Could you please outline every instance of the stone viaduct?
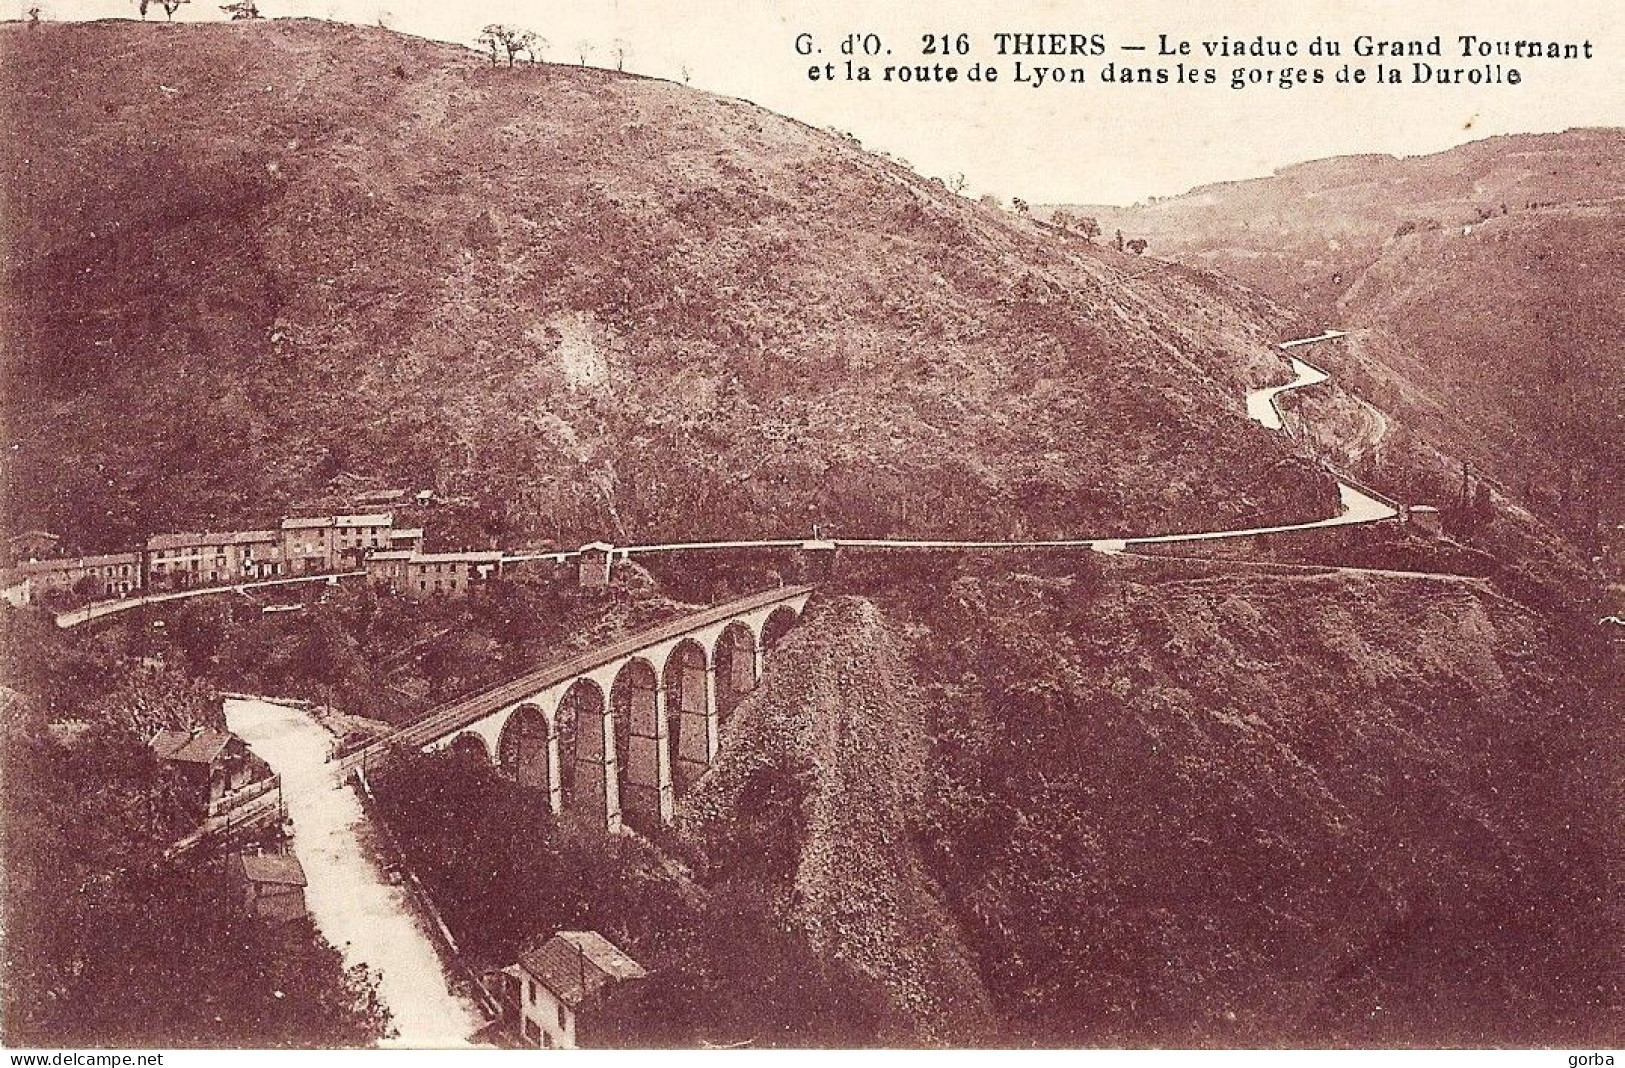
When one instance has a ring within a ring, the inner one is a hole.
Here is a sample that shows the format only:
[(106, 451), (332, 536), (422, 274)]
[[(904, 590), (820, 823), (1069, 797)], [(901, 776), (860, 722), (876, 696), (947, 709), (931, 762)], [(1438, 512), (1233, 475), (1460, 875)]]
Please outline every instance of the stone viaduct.
[(522, 784), (544, 792), (555, 815), (615, 832), (625, 823), (649, 831), (674, 821), (678, 794), (707, 770), (719, 752), (721, 724), (761, 678), (769, 651), (802, 614), (813, 586), (793, 586), (763, 592), (710, 608), (607, 644), (441, 708), (390, 736), (341, 758), (341, 776), (358, 767), (375, 768), (400, 753), (453, 747), (480, 755)]

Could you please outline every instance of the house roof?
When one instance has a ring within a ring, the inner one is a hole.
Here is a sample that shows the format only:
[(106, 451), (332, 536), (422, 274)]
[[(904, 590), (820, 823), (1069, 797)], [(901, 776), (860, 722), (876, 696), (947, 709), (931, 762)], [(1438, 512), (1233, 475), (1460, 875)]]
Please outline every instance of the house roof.
[(75, 561), (68, 558), (47, 558), (49, 559), (24, 561), (16, 564), (15, 569), (19, 574), (26, 576), (68, 569), (74, 565)]
[(377, 513), (349, 514), (333, 516), (333, 522), (340, 527), (368, 527), (391, 526), (393, 521), (392, 512)]
[(421, 539), (424, 535), (424, 528), (398, 528), (391, 531), (389, 536), (391, 540), (412, 540)]
[(498, 550), (474, 551), (431, 553), (415, 553), (410, 556), (413, 563), (500, 563), (504, 555)]
[(108, 565), (134, 565), (138, 563), (137, 553), (130, 552), (73, 558), (53, 558), (41, 560), (31, 560), (18, 563), (15, 567), (16, 572), (23, 575), (30, 575)]
[(181, 533), (163, 533), (151, 535), (147, 541), (147, 549), (157, 550), (198, 546), (214, 544), (222, 544), (230, 540), (232, 534), (224, 532), (185, 532)]
[(595, 931), (559, 931), (541, 946), (520, 954), (518, 965), (570, 1007), (576, 1008), (604, 987), (616, 982), (645, 978), (648, 972), (628, 955)]
[(321, 528), (332, 526), (335, 518), (327, 515), (322, 517), (289, 517), (283, 519), (280, 526), (282, 530), (295, 529), (304, 529)]
[(412, 560), (416, 554), (410, 550), (390, 550), (386, 551), (374, 552), (367, 557), (367, 561), (383, 561)]
[(138, 562), (138, 556), (134, 551), (121, 553), (104, 554), (80, 558), (78, 562), (79, 566), (103, 566), (113, 564), (134, 564)]
[(236, 855), (245, 877), (249, 882), (302, 886), (308, 885), (300, 862), (294, 855), (244, 853)]
[(163, 730), (158, 732), (149, 744), (157, 757), (161, 760), (208, 764), (213, 763), (225, 750), (235, 737), (230, 732), (207, 728), (197, 728), (191, 731), (181, 730)]

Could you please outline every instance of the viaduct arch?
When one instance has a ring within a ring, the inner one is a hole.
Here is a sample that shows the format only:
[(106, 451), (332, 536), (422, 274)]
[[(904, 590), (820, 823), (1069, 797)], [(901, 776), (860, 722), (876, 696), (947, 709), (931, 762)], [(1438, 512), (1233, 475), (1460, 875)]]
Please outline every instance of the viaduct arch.
[(447, 706), (368, 748), (344, 758), (340, 771), (383, 763), (391, 752), (459, 747), (480, 755), (523, 786), (543, 791), (554, 814), (612, 832), (629, 825), (650, 831), (674, 822), (680, 795), (712, 765), (720, 750), (722, 722), (761, 679), (767, 654), (803, 613), (813, 587), (796, 586), (755, 594), (651, 629)]

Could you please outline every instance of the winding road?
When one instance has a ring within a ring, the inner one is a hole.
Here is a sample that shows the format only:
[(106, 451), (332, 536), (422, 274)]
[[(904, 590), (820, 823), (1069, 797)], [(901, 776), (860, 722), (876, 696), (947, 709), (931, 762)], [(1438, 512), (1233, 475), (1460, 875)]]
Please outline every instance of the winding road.
[[(625, 559), (638, 555), (717, 550), (768, 549), (948, 550), (952, 551), (1086, 549), (1110, 555), (1121, 554), (1135, 546), (1193, 543), (1367, 524), (1396, 519), (1400, 509), (1369, 488), (1327, 466), (1339, 489), (1340, 511), (1332, 517), (1296, 523), (1219, 530), (1124, 537), (1096, 536), (1055, 539), (1011, 540), (965, 540), (874, 538), (789, 538), (661, 543), (611, 547), (612, 555)], [(330, 581), (364, 575), (364, 571), (303, 577), (149, 595), (93, 604), (56, 615), (57, 626), (67, 628), (147, 604), (198, 596), (304, 582)], [(1283, 394), (1330, 380), (1328, 372), (1294, 356), (1288, 358), (1295, 378), (1284, 384), (1249, 391), (1245, 403), (1247, 416), (1272, 431), (1286, 431), (1277, 399)], [(504, 555), (503, 563), (535, 561), (565, 563), (589, 550), (583, 549)], [(1281, 342), (1277, 347), (1285, 352), (1346, 336), (1343, 331), (1329, 330), (1318, 335)]]
[[(1398, 518), (1400, 511), (1369, 488), (1355, 486), (1352, 479), (1328, 468), (1339, 486), (1340, 512), (1332, 517), (1297, 523), (1221, 530), (1141, 536), (1019, 540), (960, 540), (875, 538), (781, 539), (672, 543), (613, 547), (614, 554), (625, 559), (633, 555), (689, 551), (768, 548), (962, 550), (1090, 549), (1107, 554), (1120, 554), (1131, 546), (1209, 541), (1374, 523)], [(1329, 381), (1329, 373), (1296, 357), (1289, 358), (1294, 379), (1286, 384), (1253, 390), (1246, 397), (1247, 415), (1269, 429), (1282, 432), (1285, 428), (1276, 399), (1286, 392)], [(1346, 336), (1342, 331), (1330, 330), (1318, 335), (1279, 343), (1277, 347), (1285, 351)], [(579, 551), (504, 558), (516, 560), (545, 559), (561, 560), (578, 555)]]

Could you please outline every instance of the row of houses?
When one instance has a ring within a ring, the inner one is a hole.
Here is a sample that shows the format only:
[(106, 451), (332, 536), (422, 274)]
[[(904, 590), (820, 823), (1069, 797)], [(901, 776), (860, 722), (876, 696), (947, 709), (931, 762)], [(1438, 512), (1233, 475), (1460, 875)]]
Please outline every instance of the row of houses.
[(96, 598), (128, 596), (143, 591), (158, 592), (248, 581), (360, 569), (368, 556), (376, 553), (403, 554), (409, 559), (422, 553), (423, 528), (396, 528), (392, 512), (284, 518), (276, 529), (163, 533), (150, 536), (142, 547), (125, 552), (81, 557), (26, 558), (14, 566), (12, 583), (27, 583), (28, 600), (38, 600), (58, 591)]
[(157, 534), (150, 537), (142, 550), (86, 557), (29, 560), (16, 566), (7, 581), (7, 591), (19, 591), (14, 604), (32, 603), (60, 592), (95, 598), (109, 598), (286, 577), (364, 570), (371, 584), (410, 596), (462, 596), (502, 573), (503, 555), (496, 550), (424, 553), (422, 528), (394, 528), (391, 512), (285, 519), (277, 530)]

